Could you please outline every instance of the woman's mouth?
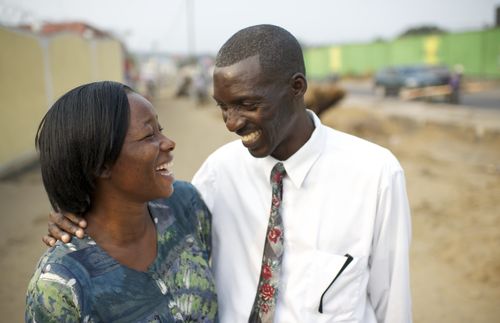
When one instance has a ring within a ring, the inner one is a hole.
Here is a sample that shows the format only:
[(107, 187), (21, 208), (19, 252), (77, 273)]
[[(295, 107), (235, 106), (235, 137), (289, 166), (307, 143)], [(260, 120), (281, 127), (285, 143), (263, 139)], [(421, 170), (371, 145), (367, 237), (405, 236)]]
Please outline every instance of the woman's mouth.
[(174, 173), (170, 170), (173, 166), (173, 161), (171, 161), (160, 165), (156, 167), (156, 171), (160, 173), (160, 175), (165, 176), (172, 176), (173, 174)]

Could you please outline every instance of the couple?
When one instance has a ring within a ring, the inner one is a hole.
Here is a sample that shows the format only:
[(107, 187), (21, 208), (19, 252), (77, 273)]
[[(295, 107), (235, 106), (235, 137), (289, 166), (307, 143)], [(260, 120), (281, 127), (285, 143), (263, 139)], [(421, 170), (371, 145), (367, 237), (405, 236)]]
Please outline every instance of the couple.
[[(85, 215), (87, 235), (50, 249), (42, 259), (28, 290), (27, 320), (49, 317), (54, 320), (123, 321), (263, 322), (411, 322), (408, 257), (410, 236), (410, 223), (403, 171), (394, 156), (387, 150), (365, 141), (323, 126), (318, 118), (304, 107), (303, 96), (307, 88), (302, 51), (296, 39), (284, 29), (270, 25), (258, 25), (241, 30), (231, 37), (218, 52), (214, 74), (214, 95), (228, 130), (242, 136), (240, 140), (225, 145), (208, 157), (191, 182), (197, 190), (187, 183), (173, 182), (169, 169), (174, 143), (162, 134), (150, 103), (127, 88), (116, 84), (118, 101), (129, 109), (130, 120), (118, 122), (122, 115), (91, 121), (110, 132), (81, 144), (105, 150), (94, 156), (87, 156), (72, 170), (56, 164), (53, 171), (81, 172), (80, 167), (88, 169), (85, 179), (87, 196), (75, 202), (72, 196), (81, 196), (80, 187), (73, 187), (67, 178), (62, 184), (44, 176), (44, 182), (55, 210)], [(77, 227), (58, 221), (58, 226), (74, 234)], [(44, 127), (38, 133), (43, 172), (44, 166), (42, 143)], [(52, 235), (61, 236), (59, 229), (52, 225)], [(89, 166), (86, 159), (97, 159), (100, 163)], [(55, 241), (46, 236), (46, 244)], [(73, 217), (77, 224), (82, 218)]]

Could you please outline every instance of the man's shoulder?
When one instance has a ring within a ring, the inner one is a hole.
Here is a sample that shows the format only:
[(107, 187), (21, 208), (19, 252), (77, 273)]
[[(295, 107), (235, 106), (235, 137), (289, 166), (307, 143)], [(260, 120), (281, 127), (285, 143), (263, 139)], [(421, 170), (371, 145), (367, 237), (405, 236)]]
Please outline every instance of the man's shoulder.
[(209, 155), (198, 170), (193, 178), (192, 183), (199, 189), (200, 180), (205, 182), (209, 179), (214, 182), (220, 175), (228, 174), (229, 173), (243, 163), (251, 162), (254, 158), (249, 154), (247, 149), (242, 145), (241, 140), (235, 140), (225, 144)]
[(232, 141), (221, 146), (212, 153), (207, 159), (207, 161), (216, 162), (227, 162), (233, 160), (239, 160), (240, 158), (248, 153), (247, 149), (242, 145), (241, 140), (237, 139), (237, 140)]
[(351, 159), (361, 163), (374, 166), (391, 165), (395, 167), (400, 167), (396, 158), (390, 150), (380, 145), (363, 138), (331, 128), (326, 127), (326, 147), (325, 151), (332, 154), (336, 158), (342, 157), (347, 159)]

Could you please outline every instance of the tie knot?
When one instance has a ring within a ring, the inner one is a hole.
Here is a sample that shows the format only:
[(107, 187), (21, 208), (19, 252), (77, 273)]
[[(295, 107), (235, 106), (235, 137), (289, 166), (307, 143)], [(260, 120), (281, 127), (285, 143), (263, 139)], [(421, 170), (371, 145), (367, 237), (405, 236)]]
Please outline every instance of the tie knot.
[(282, 179), (286, 173), (283, 163), (279, 162), (273, 168), (271, 172), (271, 183), (279, 183), (283, 180)]

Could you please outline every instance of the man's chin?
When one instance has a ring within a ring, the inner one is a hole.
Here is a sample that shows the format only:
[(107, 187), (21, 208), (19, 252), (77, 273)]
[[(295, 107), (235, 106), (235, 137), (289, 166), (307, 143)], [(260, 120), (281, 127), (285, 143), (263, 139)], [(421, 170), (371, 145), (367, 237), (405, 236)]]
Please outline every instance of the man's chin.
[(252, 156), (256, 158), (262, 158), (266, 157), (271, 154), (266, 150), (262, 149), (258, 149), (248, 148), (247, 149)]

